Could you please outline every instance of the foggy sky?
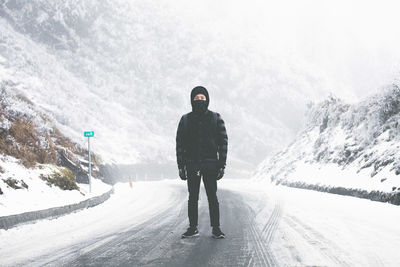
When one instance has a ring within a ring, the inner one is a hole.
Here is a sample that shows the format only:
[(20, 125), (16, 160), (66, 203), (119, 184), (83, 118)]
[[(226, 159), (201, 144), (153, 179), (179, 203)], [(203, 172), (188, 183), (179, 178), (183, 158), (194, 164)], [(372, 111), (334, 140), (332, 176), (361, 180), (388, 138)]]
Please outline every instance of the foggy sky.
[(400, 64), (400, 31), (398, 15), (400, 8), (399, 1), (342, 0), (336, 1), (317, 0), (287, 1), (233, 1), (181, 1), (177, 6), (178, 14), (186, 21), (192, 23), (195, 29), (217, 36), (219, 40), (224, 40), (228, 42), (241, 42), (261, 52), (267, 50), (294, 60), (298, 57), (304, 60), (321, 71), (325, 78), (332, 82), (331, 92), (352, 102), (378, 91), (380, 87), (389, 83), (399, 76)]

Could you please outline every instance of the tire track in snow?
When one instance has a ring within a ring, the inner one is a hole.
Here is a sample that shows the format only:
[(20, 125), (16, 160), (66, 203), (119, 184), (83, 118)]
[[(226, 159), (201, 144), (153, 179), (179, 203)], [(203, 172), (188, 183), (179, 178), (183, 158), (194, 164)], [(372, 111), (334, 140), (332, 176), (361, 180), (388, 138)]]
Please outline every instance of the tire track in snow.
[(279, 221), (281, 217), (281, 212), (282, 208), (280, 203), (276, 203), (273, 211), (270, 217), (264, 227), (261, 234), (262, 234), (262, 236), (268, 244), (272, 241), (273, 236), (277, 228)]
[[(250, 266), (260, 266), (258, 265), (267, 266), (278, 266), (278, 262), (270, 249), (270, 243), (277, 228), (281, 215), (281, 203), (277, 201), (272, 212), (266, 223), (261, 231), (259, 231), (254, 220), (250, 224), (250, 232), (253, 240), (256, 247), (252, 254), (253, 258), (258, 259), (258, 262), (253, 260)], [(254, 219), (257, 216), (253, 216)]]
[(259, 265), (264, 266), (272, 266), (269, 260), (268, 255), (264, 242), (260, 239), (260, 235), (258, 231), (255, 227), (253, 223), (250, 223), (249, 228), (250, 235), (251, 239), (250, 240), (252, 241), (251, 245), (254, 246), (254, 250), (252, 252), (252, 259), (254, 259), (251, 266), (255, 266)]
[(293, 216), (288, 215), (284, 218), (286, 223), (294, 230), (309, 244), (313, 247), (318, 248), (323, 256), (330, 260), (333, 263), (338, 266), (352, 266), (353, 264), (347, 259), (345, 259), (349, 257), (340, 257), (337, 255), (343, 255), (347, 254), (341, 248), (332, 241), (323, 236), (323, 235), (313, 228), (300, 221), (300, 220)]

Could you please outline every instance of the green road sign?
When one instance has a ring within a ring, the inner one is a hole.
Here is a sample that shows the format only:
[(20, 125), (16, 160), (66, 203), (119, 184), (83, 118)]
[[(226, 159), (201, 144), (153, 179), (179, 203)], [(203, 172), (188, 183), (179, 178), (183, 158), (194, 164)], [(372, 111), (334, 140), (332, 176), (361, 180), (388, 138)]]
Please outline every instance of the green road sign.
[(85, 131), (84, 134), (85, 137), (94, 137), (94, 131)]

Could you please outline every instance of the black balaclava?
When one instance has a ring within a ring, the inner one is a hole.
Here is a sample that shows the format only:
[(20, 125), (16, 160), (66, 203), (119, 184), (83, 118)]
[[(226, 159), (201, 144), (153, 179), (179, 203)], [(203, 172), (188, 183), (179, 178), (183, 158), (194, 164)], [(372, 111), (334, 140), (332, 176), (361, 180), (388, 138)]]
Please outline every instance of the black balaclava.
[[(207, 89), (201, 86), (196, 86), (198, 87), (193, 88), (191, 92), (191, 101), (192, 109), (193, 113), (194, 113), (198, 115), (204, 114), (206, 112), (209, 105), (209, 100), (210, 102), (209, 95)], [(206, 100), (198, 100), (194, 101), (194, 97), (198, 94), (202, 94), (206, 96)]]

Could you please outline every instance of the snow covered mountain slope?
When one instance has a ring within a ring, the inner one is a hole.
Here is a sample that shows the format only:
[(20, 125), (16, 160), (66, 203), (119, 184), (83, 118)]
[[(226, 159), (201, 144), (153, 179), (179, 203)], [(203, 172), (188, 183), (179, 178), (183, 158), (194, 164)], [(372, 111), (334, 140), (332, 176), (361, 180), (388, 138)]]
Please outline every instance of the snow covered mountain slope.
[[(249, 169), (261, 159), (287, 144), (301, 127), (305, 103), (311, 98), (316, 100), (327, 95), (331, 84), (326, 75), (293, 53), (267, 42), (259, 28), (251, 28), (251, 32), (239, 21), (237, 27), (229, 26), (230, 16), (221, 5), (213, 7), (218, 14), (218, 20), (206, 10), (197, 17), (189, 16), (195, 11), (178, 8), (174, 1), (78, 1), (74, 0), (60, 1), (37, 0), (33, 1), (6, 0), (0, 3), (0, 80), (18, 84), (18, 89), (40, 108), (55, 119), (58, 129), (78, 143), (83, 144), (82, 131), (95, 130), (93, 150), (99, 153), (106, 163), (174, 162), (175, 158), (174, 143), (177, 125), (181, 115), (190, 110), (189, 93), (194, 86), (201, 84), (210, 90), (211, 100), (210, 109), (220, 112), (225, 120), (230, 140), (228, 164), (245, 166)], [(210, 16), (210, 22), (206, 18), (200, 21), (200, 16)], [(253, 39), (264, 37), (264, 42)]]
[(398, 84), (394, 84), (384, 89), (383, 92), (367, 99), (361, 103), (350, 105), (333, 96), (319, 104), (310, 104), (307, 116), (307, 126), (288, 147), (260, 165), (255, 175), (255, 179), (269, 179), (273, 182), (304, 187), (309, 187), (320, 190), (332, 188), (353, 189), (366, 194), (375, 191), (390, 193), (400, 192), (400, 156), (399, 152), (400, 144), (400, 88)]
[(2, 83), (0, 89), (0, 216), (19, 213), (75, 203), (92, 196), (103, 193), (111, 187), (98, 179), (93, 178), (101, 178), (99, 168), (100, 160), (97, 155), (93, 154), (92, 180), (93, 190), (89, 193), (88, 176), (87, 151), (64, 135), (54, 126), (54, 122), (43, 113), (37, 110), (36, 105), (23, 95), (18, 92), (16, 84)]

